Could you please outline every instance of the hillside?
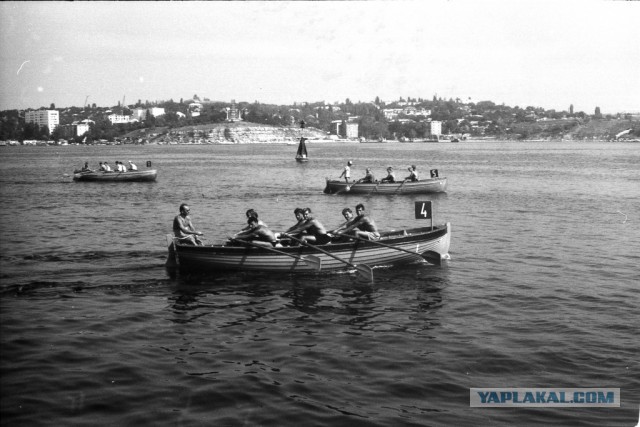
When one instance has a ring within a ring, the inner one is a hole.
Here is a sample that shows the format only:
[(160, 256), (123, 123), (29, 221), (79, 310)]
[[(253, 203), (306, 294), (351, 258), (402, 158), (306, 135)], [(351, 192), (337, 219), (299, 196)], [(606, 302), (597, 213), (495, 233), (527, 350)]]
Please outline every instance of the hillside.
[[(617, 134), (628, 129), (640, 129), (640, 121), (636, 120), (620, 119), (592, 119), (588, 120), (578, 119), (572, 119), (566, 120), (562, 120), (551, 120), (532, 122), (525, 122), (515, 123), (509, 128), (507, 133), (501, 134), (499, 138), (508, 139), (533, 140), (547, 139), (548, 140), (613, 140)], [(628, 135), (624, 138), (631, 139), (635, 137), (632, 135)]]
[(175, 128), (159, 127), (138, 130), (125, 134), (123, 138), (142, 139), (154, 143), (166, 144), (173, 143), (206, 143), (229, 144), (272, 143), (287, 143), (299, 140), (301, 136), (311, 139), (324, 139), (328, 137), (327, 133), (318, 129), (310, 127), (302, 129), (295, 127), (265, 125), (247, 122), (235, 122), (231, 123), (216, 123), (188, 126)]

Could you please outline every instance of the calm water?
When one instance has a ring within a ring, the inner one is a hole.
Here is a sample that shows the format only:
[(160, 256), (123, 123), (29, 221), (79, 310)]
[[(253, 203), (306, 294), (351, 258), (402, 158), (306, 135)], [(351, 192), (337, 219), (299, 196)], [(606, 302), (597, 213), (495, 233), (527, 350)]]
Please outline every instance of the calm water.
[[(310, 163), (296, 164), (294, 145), (79, 147), (0, 147), (1, 237), (0, 243), (1, 425), (52, 425), (379, 426), (502, 425), (635, 426), (640, 402), (639, 286), (640, 242), (640, 144), (506, 142), (445, 144), (308, 144)], [(362, 202), (383, 230), (429, 224), (414, 219), (413, 205), (416, 200), (434, 200), (437, 223), (452, 222), (451, 260), (442, 268), (424, 264), (375, 269), (375, 283), (361, 283), (353, 273), (300, 276), (232, 273), (213, 276), (172, 276), (165, 270), (166, 248), (164, 237), (181, 202), (190, 203), (194, 223), (215, 243), (244, 226), (246, 208), (255, 208), (274, 231), (294, 223), (293, 208), (309, 206), (329, 228), (341, 222), (341, 208)], [(469, 387), (608, 387), (621, 389), (621, 408), (490, 409), (469, 407)], [(395, 166), (401, 176), (413, 162), (424, 175), (433, 167), (449, 178), (449, 193), (437, 196), (339, 196), (322, 194), (325, 176), (338, 177), (347, 159), (355, 160), (354, 177), (360, 177), (368, 165), (381, 176), (388, 165)], [(68, 175), (86, 161), (93, 163), (132, 160), (143, 168), (148, 159), (160, 171), (157, 183), (74, 183)]]

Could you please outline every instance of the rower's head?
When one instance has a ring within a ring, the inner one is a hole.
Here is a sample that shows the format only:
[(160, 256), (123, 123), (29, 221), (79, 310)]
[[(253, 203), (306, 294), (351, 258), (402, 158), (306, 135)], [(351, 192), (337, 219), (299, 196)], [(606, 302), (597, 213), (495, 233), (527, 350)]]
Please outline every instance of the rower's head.
[(253, 217), (258, 218), (258, 214), (254, 209), (250, 209), (246, 211), (246, 214), (247, 218)]
[(388, 171), (389, 173), (393, 171), (393, 169), (390, 165), (387, 169), (387, 173)]
[(252, 216), (247, 219), (247, 220), (248, 225), (254, 228), (258, 226), (258, 220), (256, 217)]
[(342, 210), (342, 215), (348, 220), (352, 218), (353, 217), (353, 213), (351, 209), (347, 207)]
[(355, 209), (356, 209), (356, 213), (357, 215), (361, 215), (364, 212), (365, 208), (363, 204), (358, 204)]
[(304, 214), (304, 210), (301, 208), (295, 208), (294, 213), (295, 217), (300, 220), (301, 219), (302, 219)]
[(188, 215), (190, 213), (190, 209), (188, 205), (189, 204), (183, 203), (180, 206), (180, 213), (184, 215)]
[(350, 159), (347, 163), (348, 166), (352, 166), (353, 164), (353, 163)]
[(307, 207), (308, 208), (304, 208), (303, 213), (304, 218), (307, 219), (311, 218), (312, 217), (312, 213), (311, 209)]

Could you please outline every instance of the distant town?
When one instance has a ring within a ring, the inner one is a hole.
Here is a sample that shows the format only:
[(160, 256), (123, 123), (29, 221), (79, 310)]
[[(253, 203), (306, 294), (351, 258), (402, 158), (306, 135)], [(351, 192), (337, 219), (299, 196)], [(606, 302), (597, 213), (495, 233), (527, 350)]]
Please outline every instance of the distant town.
[(201, 99), (197, 94), (187, 99), (125, 104), (125, 98), (114, 107), (101, 107), (86, 102), (84, 106), (59, 109), (53, 104), (37, 109), (1, 111), (0, 116), (0, 145), (133, 144), (192, 144), (289, 142), (303, 135), (311, 140), (365, 142), (401, 142), (462, 141), (469, 139), (541, 140), (556, 141), (569, 140), (640, 141), (640, 112), (621, 112), (604, 115), (596, 105), (592, 113), (575, 111), (570, 104), (566, 111), (546, 110), (542, 108), (499, 105), (490, 101), (466, 102), (458, 98), (445, 100), (436, 96), (429, 100), (409, 97), (390, 101), (353, 102), (347, 99), (343, 102), (297, 102), (292, 105), (281, 105)]

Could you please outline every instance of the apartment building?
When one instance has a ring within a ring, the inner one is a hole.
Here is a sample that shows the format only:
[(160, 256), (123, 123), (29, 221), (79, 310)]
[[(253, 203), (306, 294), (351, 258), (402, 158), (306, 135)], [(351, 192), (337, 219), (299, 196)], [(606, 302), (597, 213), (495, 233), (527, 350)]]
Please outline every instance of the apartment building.
[(59, 112), (55, 110), (37, 110), (33, 111), (29, 111), (25, 112), (25, 123), (36, 123), (39, 127), (46, 126), (48, 127), (50, 133), (54, 131), (58, 127), (59, 123)]
[(359, 127), (358, 123), (352, 122), (348, 122), (345, 120), (334, 120), (331, 125), (331, 129), (330, 133), (334, 135), (349, 139), (358, 139)]
[(156, 117), (161, 116), (165, 114), (165, 108), (153, 107), (148, 109), (148, 114), (149, 114), (154, 117)]
[(435, 136), (442, 135), (442, 122), (440, 121), (431, 121), (430, 123), (429, 121), (430, 131), (430, 135)]
[(107, 116), (107, 119), (113, 124), (124, 124), (132, 122), (131, 121), (131, 117), (133, 116), (123, 115), (111, 114)]
[(77, 136), (81, 136), (88, 132), (90, 127), (88, 123), (84, 122), (73, 122), (72, 124), (66, 125), (61, 125), (60, 127), (62, 132), (61, 135), (64, 138), (73, 138)]
[(150, 108), (141, 108), (139, 107), (132, 110), (132, 114), (130, 120), (131, 121), (143, 121), (147, 119), (147, 114), (148, 114), (154, 117), (157, 117), (165, 114), (165, 109), (156, 107)]

